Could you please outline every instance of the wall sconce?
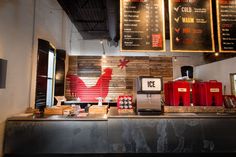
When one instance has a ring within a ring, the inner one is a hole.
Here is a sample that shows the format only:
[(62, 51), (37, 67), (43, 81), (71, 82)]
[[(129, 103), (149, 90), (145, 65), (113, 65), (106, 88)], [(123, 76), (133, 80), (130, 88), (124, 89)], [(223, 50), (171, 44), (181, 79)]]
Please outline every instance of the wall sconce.
[(103, 40), (100, 40), (100, 44), (102, 45), (103, 53), (102, 54), (102, 58), (106, 58), (106, 55), (104, 45)]
[(173, 61), (176, 62), (177, 61), (177, 57), (175, 56), (174, 55)]

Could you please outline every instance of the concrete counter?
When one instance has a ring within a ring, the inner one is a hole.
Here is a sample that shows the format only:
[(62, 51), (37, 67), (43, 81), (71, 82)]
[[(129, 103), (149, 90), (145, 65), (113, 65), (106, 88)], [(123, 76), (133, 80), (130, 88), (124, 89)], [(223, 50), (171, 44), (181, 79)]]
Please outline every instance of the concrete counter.
[(114, 109), (109, 111), (108, 115), (98, 120), (85, 118), (87, 120), (76, 119), (68, 120), (68, 118), (55, 116), (47, 119), (34, 119), (30, 117), (24, 119), (18, 118), (9, 118), (6, 123), (4, 147), (4, 152), (5, 156), (24, 155), (32, 156), (37, 155), (53, 155), (58, 156), (58, 154), (69, 155), (93, 155), (110, 156), (119, 154), (123, 156), (135, 155), (147, 156), (151, 156), (155, 153), (163, 156), (173, 154), (179, 156), (198, 153), (197, 156), (206, 155), (224, 154), (224, 156), (235, 154), (236, 150), (236, 116), (233, 114), (222, 115), (218, 114), (183, 114), (166, 114), (158, 116), (139, 116), (131, 114), (125, 115), (118, 115)]

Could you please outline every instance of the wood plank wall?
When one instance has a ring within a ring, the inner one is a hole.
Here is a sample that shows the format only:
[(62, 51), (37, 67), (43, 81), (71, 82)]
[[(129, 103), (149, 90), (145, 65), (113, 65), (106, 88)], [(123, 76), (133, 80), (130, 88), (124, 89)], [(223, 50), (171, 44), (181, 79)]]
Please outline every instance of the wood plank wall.
[[(106, 68), (112, 68), (112, 79), (109, 85), (109, 92), (106, 100), (116, 101), (119, 95), (133, 95), (133, 82), (136, 77), (141, 76), (154, 76), (163, 77), (163, 82), (169, 81), (173, 79), (173, 75), (172, 58), (170, 57), (132, 57), (110, 56), (105, 57), (107, 58), (102, 58), (99, 56), (69, 56), (69, 67), (67, 75), (76, 75), (82, 79), (88, 87), (94, 86), (96, 83), (100, 75), (104, 73), (103, 70)], [(70, 92), (70, 88), (68, 78), (66, 84), (66, 97), (69, 101), (75, 99)], [(129, 60), (127, 66), (122, 69), (117, 66), (120, 64), (120, 60)]]

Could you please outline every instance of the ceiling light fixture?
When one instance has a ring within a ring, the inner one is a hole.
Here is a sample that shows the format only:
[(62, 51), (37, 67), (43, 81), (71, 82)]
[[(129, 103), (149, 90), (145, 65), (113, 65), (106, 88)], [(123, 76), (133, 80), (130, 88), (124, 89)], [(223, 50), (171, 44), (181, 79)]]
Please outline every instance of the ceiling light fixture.
[(216, 56), (214, 57), (218, 57), (219, 55), (219, 53), (217, 52), (213, 54)]

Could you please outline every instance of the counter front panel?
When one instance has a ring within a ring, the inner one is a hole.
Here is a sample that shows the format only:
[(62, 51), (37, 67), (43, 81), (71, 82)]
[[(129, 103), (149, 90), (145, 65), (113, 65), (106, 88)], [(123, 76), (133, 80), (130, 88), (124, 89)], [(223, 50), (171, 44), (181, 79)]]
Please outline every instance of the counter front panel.
[(186, 155), (190, 153), (200, 153), (201, 155), (208, 154), (214, 155), (217, 153), (225, 154), (224, 156), (235, 154), (236, 150), (236, 140), (235, 136), (236, 130), (236, 117), (234, 114), (230, 115), (219, 115), (215, 113), (207, 114), (203, 114), (185, 113), (187, 114), (170, 113), (158, 116), (140, 116), (132, 114), (128, 115), (121, 115), (111, 109), (105, 120), (96, 120), (90, 119), (82, 120), (81, 118), (69, 120), (61, 117), (57, 120), (55, 116), (46, 120), (29, 118), (9, 118), (6, 123), (4, 146), (4, 155), (30, 155), (51, 154), (49, 155), (65, 154), (102, 155), (108, 155), (121, 154), (125, 155), (134, 154), (138, 155), (141, 154), (151, 155), (153, 153), (170, 155), (171, 154)]

